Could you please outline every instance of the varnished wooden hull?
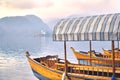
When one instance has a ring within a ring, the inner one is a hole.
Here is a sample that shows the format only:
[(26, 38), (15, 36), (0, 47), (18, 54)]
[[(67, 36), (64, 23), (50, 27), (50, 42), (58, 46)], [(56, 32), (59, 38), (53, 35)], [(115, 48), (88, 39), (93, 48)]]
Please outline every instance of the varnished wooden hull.
[[(47, 80), (61, 80), (62, 78), (63, 72), (62, 71), (54, 70), (42, 65), (43, 64), (38, 63), (29, 57), (28, 56), (28, 60), (32, 70), (34, 74), (38, 79)], [(85, 77), (71, 75), (71, 76), (68, 77), (72, 80), (83, 80), (84, 78)], [(65, 79), (68, 80), (70, 79)]]
[[(91, 66), (77, 65), (73, 64), (69, 64), (68, 67), (69, 69), (68, 73), (67, 73), (69, 78), (64, 79), (67, 80), (95, 80), (93, 79), (100, 80), (111, 80), (111, 77), (104, 77), (99, 75), (100, 74), (102, 73), (100, 72), (98, 72), (98, 77), (97, 75), (92, 75), (93, 72), (93, 74), (97, 72), (95, 70), (99, 69), (99, 67), (94, 67), (94, 68)], [(40, 63), (33, 59), (28, 56), (27, 56), (29, 63), (34, 74), (38, 79), (43, 80), (62, 80), (62, 76), (64, 72), (64, 70), (63, 71), (58, 69), (59, 68), (54, 69), (50, 68), (47, 66)], [(57, 63), (55, 64), (61, 68), (62, 67), (64, 68), (64, 63)], [(83, 73), (79, 73), (78, 70), (82, 70)], [(89, 75), (85, 73), (87, 72), (85, 71), (88, 71)], [(74, 70), (72, 71), (72, 73), (70, 69)], [(110, 72), (112, 72), (111, 70)], [(92, 69), (94, 70), (91, 70)]]
[[(102, 48), (104, 53), (105, 57), (111, 58), (112, 56), (112, 51), (110, 50), (106, 50)], [(120, 50), (118, 49), (114, 49), (115, 57), (116, 59), (120, 59)]]
[(49, 80), (49, 79), (43, 76), (36, 71), (32, 69), (33, 73), (35, 76), (36, 77), (40, 80)]
[[(54, 72), (54, 71), (50, 69), (45, 66), (44, 66), (41, 64), (30, 58), (28, 58), (29, 63), (33, 71), (33, 73), (37, 73), (38, 76), (39, 74), (39, 77), (36, 77), (40, 79), (40, 77), (41, 75), (42, 76), (48, 80), (50, 79), (54, 79), (59, 80), (61, 77), (62, 73), (56, 72)], [(51, 74), (52, 74), (52, 75), (51, 76)]]
[[(112, 59), (111, 55), (106, 54), (102, 54), (102, 55), (98, 57), (92, 54), (91, 61), (93, 63), (102, 65), (106, 65), (110, 66), (112, 61)], [(75, 56), (78, 60), (83, 60), (89, 62), (90, 62), (90, 55), (79, 52), (75, 51), (75, 49), (73, 48), (71, 48)], [(115, 58), (116, 65), (117, 64), (119, 64), (120, 62), (120, 58)], [(119, 56), (118, 55), (118, 57), (119, 57)]]

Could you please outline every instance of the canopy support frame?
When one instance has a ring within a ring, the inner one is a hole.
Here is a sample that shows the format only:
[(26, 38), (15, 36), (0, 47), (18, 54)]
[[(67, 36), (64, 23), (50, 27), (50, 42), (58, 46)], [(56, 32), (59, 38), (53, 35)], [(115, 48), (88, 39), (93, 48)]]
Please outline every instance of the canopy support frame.
[(114, 78), (115, 76), (115, 59), (114, 46), (114, 41), (112, 39), (112, 62), (113, 74)]
[(91, 40), (89, 41), (90, 53), (90, 65), (92, 65), (91, 58), (92, 58), (92, 54), (91, 50), (92, 52), (92, 47)]
[(64, 41), (64, 54), (65, 66), (65, 74), (67, 75), (68, 70), (66, 69), (68, 69), (67, 66), (67, 56), (66, 45), (66, 41)]
[(119, 48), (119, 40), (117, 41), (118, 45), (118, 50)]

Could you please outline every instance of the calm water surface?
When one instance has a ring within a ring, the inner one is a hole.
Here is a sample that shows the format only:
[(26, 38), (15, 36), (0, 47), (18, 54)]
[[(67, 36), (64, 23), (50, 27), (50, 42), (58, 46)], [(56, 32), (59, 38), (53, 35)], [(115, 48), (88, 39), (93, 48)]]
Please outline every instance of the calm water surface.
[[(33, 74), (31, 70), (27, 60), (25, 56), (25, 51), (29, 51), (32, 56), (37, 56), (54, 55), (58, 54), (60, 58), (63, 58), (63, 42), (61, 41), (62, 42), (55, 41), (53, 42), (52, 38), (48, 37), (41, 37), (43, 38), (37, 37), (21, 37), (17, 38), (7, 37), (2, 37), (0, 40), (0, 80), (38, 80)], [(71, 42), (67, 42), (67, 57), (69, 61), (77, 63), (75, 62), (77, 62), (75, 57), (70, 49), (71, 46), (75, 48), (76, 50), (80, 50), (87, 51), (89, 50), (89, 42), (85, 41), (86, 42), (75, 42), (69, 41)], [(96, 41), (92, 42), (92, 48), (98, 52), (101, 52), (102, 54), (102, 49), (100, 48), (110, 49), (111, 47), (111, 42), (106, 42), (108, 41), (102, 42), (94, 42)]]

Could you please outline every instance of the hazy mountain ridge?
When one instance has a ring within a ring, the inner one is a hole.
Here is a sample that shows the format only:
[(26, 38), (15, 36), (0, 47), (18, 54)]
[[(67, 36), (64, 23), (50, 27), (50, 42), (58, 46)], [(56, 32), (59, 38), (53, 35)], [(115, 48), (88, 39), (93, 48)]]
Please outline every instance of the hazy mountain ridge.
[(0, 36), (39, 36), (43, 35), (41, 36), (51, 35), (51, 31), (52, 32), (50, 28), (49, 28), (47, 24), (46, 24), (38, 17), (34, 15), (28, 15), (26, 16), (20, 16), (6, 17), (0, 19)]
[(51, 20), (48, 24), (50, 26), (51, 30), (53, 30), (57, 23), (57, 22), (61, 20), (62, 19), (59, 18)]

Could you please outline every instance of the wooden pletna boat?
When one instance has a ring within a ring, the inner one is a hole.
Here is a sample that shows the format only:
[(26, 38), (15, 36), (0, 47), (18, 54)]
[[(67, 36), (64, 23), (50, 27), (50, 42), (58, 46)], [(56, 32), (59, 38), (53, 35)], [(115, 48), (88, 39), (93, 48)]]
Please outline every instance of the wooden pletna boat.
[[(115, 48), (114, 50), (115, 56), (115, 58), (120, 58), (120, 49), (119, 48)], [(112, 56), (112, 50), (109, 50), (102, 48), (105, 55)]]
[[(112, 66), (111, 62), (112, 62), (112, 52), (110, 52), (110, 53), (107, 50), (104, 50), (104, 53), (95, 52), (95, 50), (91, 50), (91, 58), (92, 58), (91, 61), (93, 63), (101, 65)], [(88, 65), (88, 62), (90, 62), (90, 60), (87, 59), (90, 59), (90, 51), (87, 52), (84, 52), (84, 51), (76, 51), (72, 46), (71, 49), (73, 52), (78, 61), (78, 62), (80, 64), (80, 60), (83, 60), (87, 62)], [(120, 67), (120, 56), (118, 54), (117, 55), (115, 54), (116, 56), (115, 56), (115, 63), (117, 64), (115, 66)], [(105, 53), (105, 54), (104, 54)], [(109, 54), (108, 53), (109, 53)]]
[[(54, 28), (53, 35), (53, 40), (56, 41), (63, 41), (64, 43), (64, 59), (57, 58), (59, 57), (57, 56), (53, 56), (49, 55), (49, 56), (35, 58), (31, 58), (29, 52), (26, 52), (26, 55), (29, 62), (32, 70), (34, 74), (38, 79), (47, 80), (87, 80), (120, 80), (120, 68), (118, 65), (116, 68), (115, 64), (114, 45), (114, 41), (119, 40), (120, 28), (120, 14), (118, 13), (114, 14), (110, 14), (94, 16), (90, 16), (77, 18), (71, 18), (63, 19), (58, 22)], [(66, 41), (106, 41), (111, 41), (112, 43), (112, 62), (109, 64), (113, 64), (111, 66), (107, 66), (103, 65), (101, 66), (92, 64), (92, 60), (96, 60), (91, 56), (92, 54), (92, 50), (90, 45), (90, 58), (86, 57), (85, 60), (90, 60), (90, 64), (78, 63), (73, 63), (69, 62), (67, 58), (66, 47)]]
[[(65, 67), (63, 59), (59, 59), (57, 55), (51, 56), (42, 57), (38, 58), (31, 58), (30, 54), (27, 52), (26, 51), (26, 55), (30, 64), (32, 70), (34, 74), (38, 79), (45, 80), (62, 80), (62, 77), (65, 72), (63, 71), (65, 71)], [(67, 76), (65, 80), (82, 80), (86, 79), (91, 80), (97, 79), (95, 80), (110, 80), (112, 75), (112, 68), (110, 67), (94, 66), (79, 64), (77, 64), (71, 63), (67, 61), (67, 66), (68, 70), (67, 72)], [(117, 72), (116, 74), (115, 74), (117, 78), (115, 79), (118, 80), (120, 79), (120, 68), (116, 68)]]

